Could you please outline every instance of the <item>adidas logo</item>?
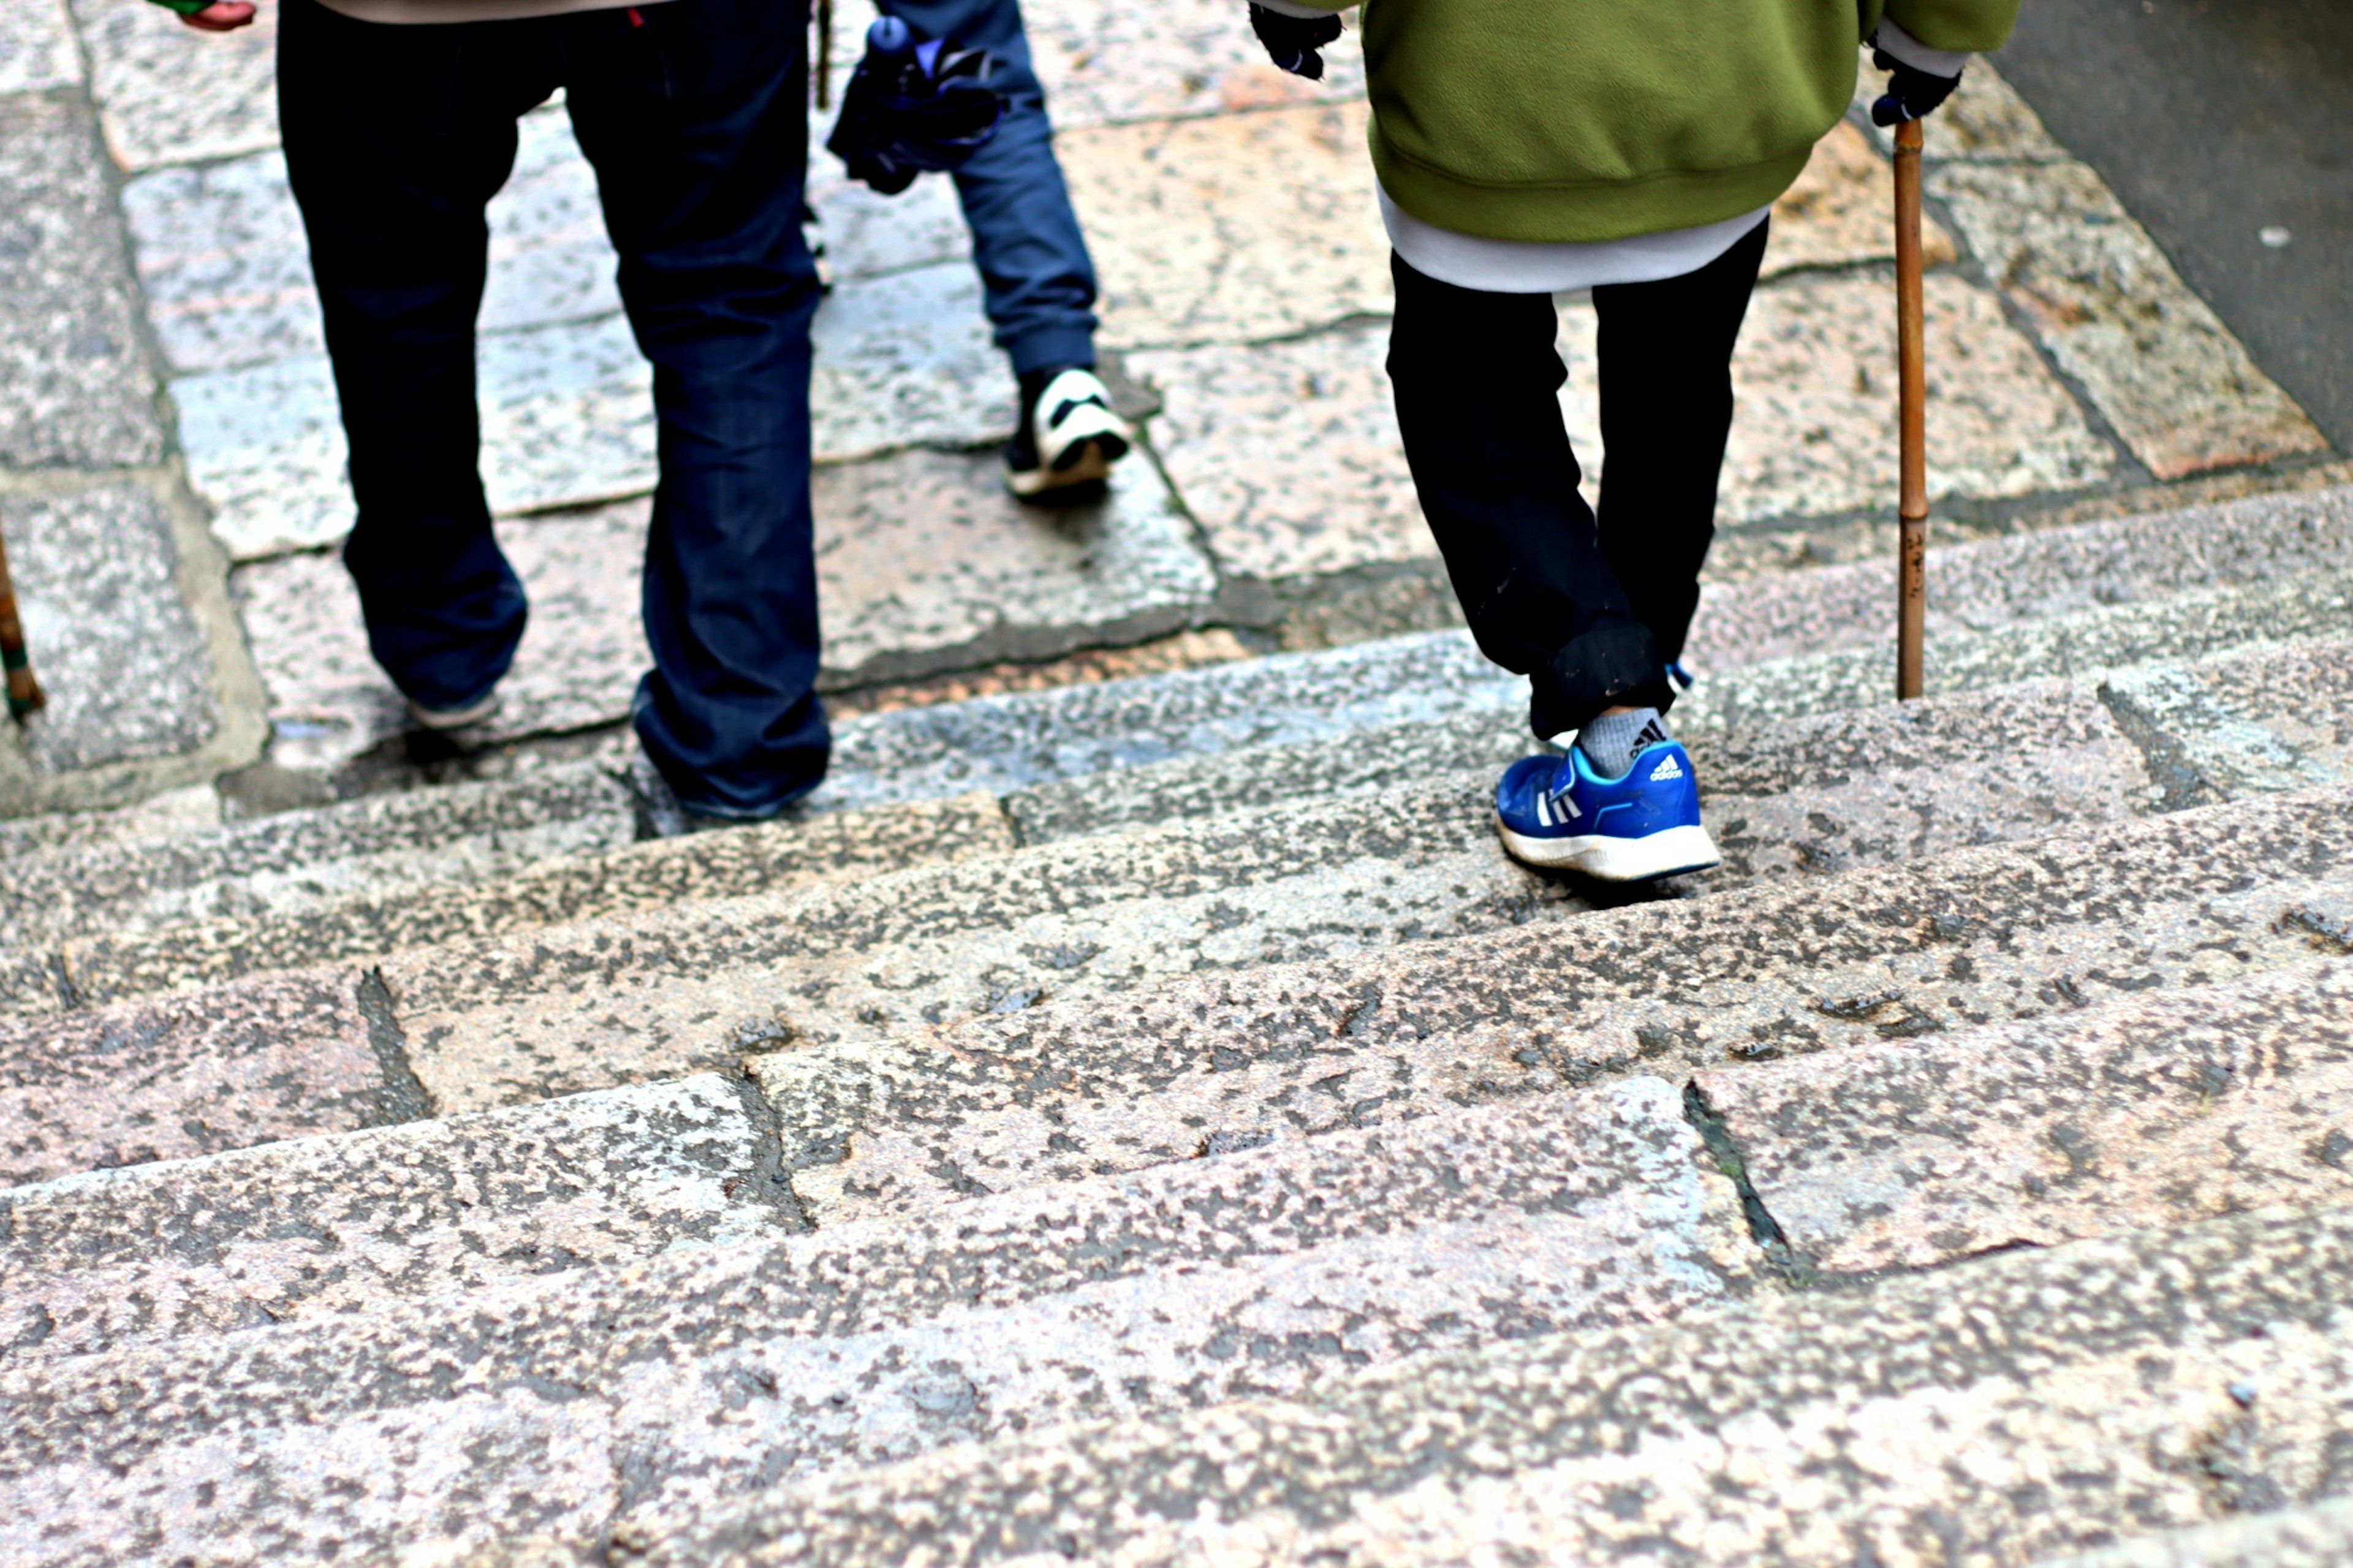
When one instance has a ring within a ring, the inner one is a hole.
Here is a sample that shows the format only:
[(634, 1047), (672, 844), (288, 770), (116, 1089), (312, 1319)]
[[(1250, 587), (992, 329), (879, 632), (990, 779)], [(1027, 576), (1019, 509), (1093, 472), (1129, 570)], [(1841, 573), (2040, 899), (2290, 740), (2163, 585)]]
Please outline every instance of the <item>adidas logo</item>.
[(1665, 782), (1683, 778), (1684, 773), (1674, 754), (1670, 752), (1649, 774), (1649, 782)]

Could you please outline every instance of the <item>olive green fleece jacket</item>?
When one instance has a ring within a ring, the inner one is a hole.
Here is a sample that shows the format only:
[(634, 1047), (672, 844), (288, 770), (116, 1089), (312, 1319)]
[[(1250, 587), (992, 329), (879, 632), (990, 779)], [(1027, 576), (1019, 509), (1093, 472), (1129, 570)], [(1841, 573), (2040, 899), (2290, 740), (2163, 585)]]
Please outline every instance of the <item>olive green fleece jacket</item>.
[[(1860, 43), (1886, 15), (1926, 46), (1979, 53), (2001, 45), (2014, 22), (2019, 0), (1363, 0), (1362, 29), (1372, 113), (1370, 148), (1381, 187), (1408, 214), (1457, 233), (1521, 241), (1603, 241), (1699, 226), (1752, 211), (1775, 200), (1799, 176), (1815, 142), (1842, 117), (1853, 96)], [(1344, 12), (1354, 5), (1290, 0), (1297, 7)]]

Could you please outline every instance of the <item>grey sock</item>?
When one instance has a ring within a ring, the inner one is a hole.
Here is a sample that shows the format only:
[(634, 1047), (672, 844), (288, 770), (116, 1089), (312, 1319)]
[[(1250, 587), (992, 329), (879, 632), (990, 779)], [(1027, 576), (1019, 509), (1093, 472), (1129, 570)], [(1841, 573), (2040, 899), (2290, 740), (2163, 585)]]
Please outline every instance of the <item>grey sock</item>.
[(1578, 732), (1576, 746), (1584, 752), (1594, 773), (1601, 778), (1614, 780), (1629, 772), (1635, 755), (1645, 746), (1669, 738), (1661, 714), (1651, 707), (1627, 711), (1604, 714), (1589, 721)]

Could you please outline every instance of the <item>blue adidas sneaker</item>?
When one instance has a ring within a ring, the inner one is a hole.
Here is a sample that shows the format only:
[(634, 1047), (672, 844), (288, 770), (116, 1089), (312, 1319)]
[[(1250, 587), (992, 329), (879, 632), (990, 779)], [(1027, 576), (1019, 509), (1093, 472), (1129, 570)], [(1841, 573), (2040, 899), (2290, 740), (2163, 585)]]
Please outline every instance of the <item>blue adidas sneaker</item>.
[(1598, 777), (1581, 749), (1572, 745), (1565, 754), (1525, 757), (1507, 769), (1497, 787), (1496, 806), (1500, 834), (1508, 853), (1527, 865), (1571, 869), (1601, 881), (1634, 882), (1715, 867), (1721, 856), (1700, 821), (1696, 782), (1691, 761), (1680, 742), (1665, 739), (1639, 751), (1625, 776), (1609, 781)]

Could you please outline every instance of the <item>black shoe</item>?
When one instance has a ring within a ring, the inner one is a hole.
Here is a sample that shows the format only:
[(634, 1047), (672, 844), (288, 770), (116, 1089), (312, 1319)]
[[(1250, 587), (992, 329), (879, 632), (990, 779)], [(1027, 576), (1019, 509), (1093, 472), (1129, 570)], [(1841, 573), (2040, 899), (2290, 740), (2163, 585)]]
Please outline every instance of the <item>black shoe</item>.
[(1007, 485), (1015, 496), (1029, 500), (1068, 487), (1101, 483), (1133, 445), (1133, 431), (1113, 408), (1109, 392), (1090, 368), (1050, 367), (1021, 376), (1021, 421), (1005, 449)]

